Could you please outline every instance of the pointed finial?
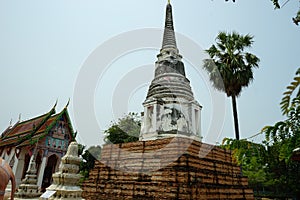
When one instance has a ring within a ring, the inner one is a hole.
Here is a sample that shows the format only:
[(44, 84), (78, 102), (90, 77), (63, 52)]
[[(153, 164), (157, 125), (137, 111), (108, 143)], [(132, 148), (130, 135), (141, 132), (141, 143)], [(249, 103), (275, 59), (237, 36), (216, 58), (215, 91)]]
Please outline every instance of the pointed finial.
[(57, 99), (53, 107), (53, 109), (55, 109), (57, 105), (58, 101), (58, 99)]
[(176, 48), (176, 42), (174, 30), (173, 20), (172, 11), (172, 7), (170, 3), (170, 0), (168, 0), (169, 4), (166, 6), (166, 10), (165, 27), (163, 39), (163, 43), (162, 48), (171, 47)]
[(21, 114), (20, 112), (18, 121), (20, 122), (21, 120)]
[(67, 108), (70, 102), (70, 97), (65, 107), (65, 110)]
[(58, 101), (58, 98), (55, 103), (50, 112), (51, 113), (55, 113), (56, 112), (55, 109), (57, 105)]

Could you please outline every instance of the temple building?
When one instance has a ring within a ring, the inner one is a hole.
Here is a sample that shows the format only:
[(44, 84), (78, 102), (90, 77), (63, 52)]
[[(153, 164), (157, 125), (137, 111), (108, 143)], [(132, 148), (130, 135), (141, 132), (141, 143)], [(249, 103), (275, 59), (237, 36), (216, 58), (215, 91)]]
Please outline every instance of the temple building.
[(103, 146), (100, 160), (95, 162), (95, 167), (89, 172), (89, 179), (83, 182), (83, 198), (90, 200), (106, 199), (115, 200), (159, 200), (163, 199), (172, 200), (202, 199), (207, 200), (254, 200), (253, 191), (248, 185), (248, 179), (241, 173), (241, 169), (232, 158), (232, 152), (212, 145), (201, 142), (201, 134), (200, 117), (201, 107), (193, 96), (189, 81), (186, 77), (182, 57), (177, 49), (172, 16), (172, 7), (169, 0), (166, 9), (166, 17), (162, 48), (157, 56), (158, 60), (155, 64), (155, 76), (150, 85), (146, 99), (143, 104), (144, 108), (144, 113), (140, 135), (140, 141), (128, 143), (114, 144), (107, 144)]
[(172, 7), (170, 3), (168, 3), (166, 10), (165, 26), (161, 51), (157, 56), (158, 59), (155, 64), (155, 76), (150, 85), (146, 99), (143, 104), (144, 108), (144, 113), (140, 137), (140, 141), (152, 140), (171, 137), (187, 137), (196, 140), (200, 140), (201, 136), (200, 116), (201, 108), (200, 104), (195, 100), (190, 86), (190, 82), (186, 77), (184, 65), (182, 61), (182, 57), (179, 53), (176, 43), (172, 13)]
[(52, 183), (52, 174), (57, 171), (61, 158), (66, 154), (68, 146), (74, 139), (76, 135), (73, 130), (67, 109), (68, 103), (61, 112), (57, 113), (55, 112), (56, 103), (55, 106), (47, 113), (37, 117), (24, 121), (18, 121), (15, 125), (11, 125), (0, 135), (0, 156), (8, 162), (12, 168), (16, 178), (17, 186), (18, 187), (24, 179), (30, 163), (30, 159), (35, 158), (37, 174), (37, 185), (42, 191)]

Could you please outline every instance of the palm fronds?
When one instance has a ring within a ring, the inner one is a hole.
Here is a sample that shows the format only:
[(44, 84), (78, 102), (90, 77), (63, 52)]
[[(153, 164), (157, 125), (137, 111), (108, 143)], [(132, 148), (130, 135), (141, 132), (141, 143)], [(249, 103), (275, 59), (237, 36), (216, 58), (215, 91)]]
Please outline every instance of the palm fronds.
[(300, 80), (300, 69), (299, 67), (293, 80), (290, 84), (291, 85), (287, 86), (287, 91), (282, 94), (284, 95), (283, 97), (280, 104), (283, 115), (286, 115), (289, 111), (290, 103), (291, 101), (291, 97), (294, 91), (296, 91), (298, 89), (296, 96), (300, 96), (300, 86), (299, 88)]

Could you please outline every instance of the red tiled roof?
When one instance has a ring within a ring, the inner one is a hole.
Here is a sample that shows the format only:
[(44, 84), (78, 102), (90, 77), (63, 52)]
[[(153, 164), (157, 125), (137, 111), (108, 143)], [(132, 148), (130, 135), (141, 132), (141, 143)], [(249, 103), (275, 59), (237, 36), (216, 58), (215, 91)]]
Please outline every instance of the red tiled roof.
[(12, 127), (8, 129), (6, 129), (2, 135), (2, 139), (0, 136), (0, 147), (7, 146), (16, 146), (21, 144), (22, 146), (36, 140), (44, 135), (44, 133), (47, 134), (47, 128), (52, 126), (57, 121), (58, 117), (66, 111), (67, 112), (65, 108), (61, 113), (57, 114), (54, 114), (56, 110), (52, 109), (51, 111), (45, 114), (23, 122), (18, 122)]
[[(36, 141), (45, 134), (47, 134), (47, 133), (46, 129), (52, 125), (53, 125), (52, 122), (53, 124), (56, 120), (59, 114), (57, 114), (52, 116), (44, 123), (43, 124), (43, 125), (35, 132), (34, 133), (30, 139), (32, 140), (26, 140), (22, 142), (19, 144), (17, 145), (19, 146), (23, 146), (30, 145), (31, 143), (31, 141)], [(1, 144), (1, 140), (0, 142)]]
[(15, 136), (20, 135), (22, 135), (30, 132), (33, 131), (33, 128), (36, 127), (41, 124), (41, 123), (47, 116), (47, 114), (40, 116), (33, 119), (28, 120), (23, 122), (18, 122), (8, 131), (4, 137), (4, 139)]
[(50, 126), (52, 123), (53, 122), (57, 119), (58, 114), (51, 116), (41, 127), (37, 132), (44, 132), (48, 126)]
[(24, 146), (31, 145), (38, 141), (39, 141), (39, 139), (46, 133), (40, 132), (42, 133), (37, 133), (33, 135), (30, 139), (31, 140), (25, 140), (17, 145), (15, 145), (19, 147)]

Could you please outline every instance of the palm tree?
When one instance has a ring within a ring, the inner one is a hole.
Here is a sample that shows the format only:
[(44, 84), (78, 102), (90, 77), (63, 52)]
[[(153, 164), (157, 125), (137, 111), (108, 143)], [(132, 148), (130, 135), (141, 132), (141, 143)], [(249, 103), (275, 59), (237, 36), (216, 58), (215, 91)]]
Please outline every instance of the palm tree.
[(253, 43), (253, 36), (248, 35), (242, 36), (235, 32), (228, 34), (224, 32), (220, 32), (216, 39), (216, 45), (212, 45), (206, 52), (210, 55), (211, 59), (204, 59), (204, 69), (208, 72), (214, 87), (218, 90), (225, 92), (227, 96), (232, 98), (232, 104), (234, 120), (236, 138), (238, 141), (240, 137), (239, 130), (236, 99), (241, 93), (243, 87), (247, 87), (253, 80), (253, 68), (257, 67), (258, 69), (259, 58), (252, 54), (244, 51), (245, 48), (249, 48)]

